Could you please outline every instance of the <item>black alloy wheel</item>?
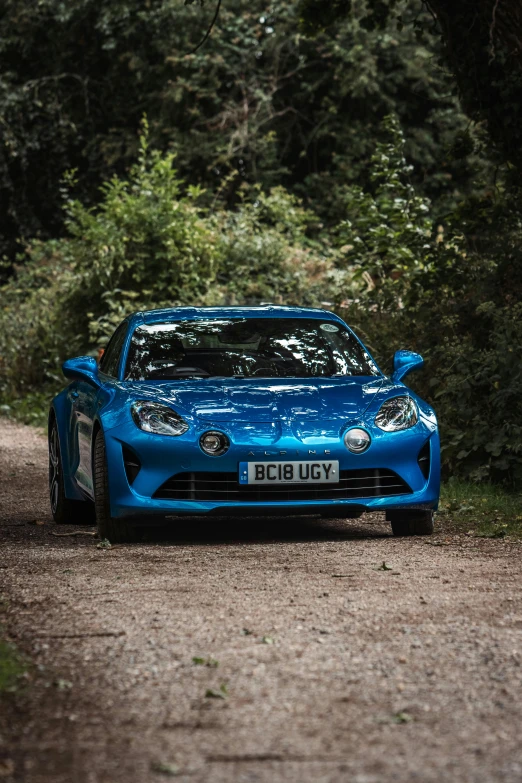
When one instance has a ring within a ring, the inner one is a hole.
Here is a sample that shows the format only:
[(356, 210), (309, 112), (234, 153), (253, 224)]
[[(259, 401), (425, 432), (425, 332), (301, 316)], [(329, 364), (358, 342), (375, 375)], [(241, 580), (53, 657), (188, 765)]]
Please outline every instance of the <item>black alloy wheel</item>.
[(55, 423), (53, 423), (49, 437), (49, 488), (51, 511), (53, 516), (56, 520), (57, 511), (60, 503), (61, 485), (61, 470), (58, 435), (58, 431)]
[(87, 501), (69, 500), (65, 495), (62, 464), (58, 428), (55, 420), (53, 420), (49, 432), (49, 492), (51, 511), (54, 521), (58, 524), (92, 524), (94, 519), (92, 502)]

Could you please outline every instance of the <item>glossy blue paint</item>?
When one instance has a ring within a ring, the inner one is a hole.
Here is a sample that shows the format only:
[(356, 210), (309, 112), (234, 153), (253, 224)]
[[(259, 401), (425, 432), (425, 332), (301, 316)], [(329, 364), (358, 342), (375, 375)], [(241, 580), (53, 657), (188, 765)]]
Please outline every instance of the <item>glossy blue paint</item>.
[(101, 385), (98, 376), (98, 368), (96, 360), (92, 357), (88, 356), (81, 356), (66, 361), (62, 366), (62, 371), (65, 377), (70, 380), (83, 380), (89, 382), (97, 388)]
[(424, 363), (423, 357), (414, 352), (403, 350), (395, 352), (393, 363), (394, 367), (394, 371), (392, 375), (392, 380), (399, 381), (412, 371), (423, 367)]
[[(440, 449), (436, 416), (431, 407), (403, 384), (400, 378), (422, 363), (420, 355), (405, 351), (395, 353), (393, 377), (381, 373), (371, 376), (293, 378), (196, 378), (150, 381), (124, 381), (123, 374), (132, 334), (138, 325), (171, 321), (222, 318), (309, 318), (347, 325), (336, 315), (322, 310), (268, 306), (256, 308), (177, 308), (136, 313), (126, 319), (127, 331), (115, 378), (99, 372), (91, 356), (66, 361), (63, 373), (72, 381), (52, 402), (51, 414), (58, 422), (67, 498), (93, 498), (92, 456), (94, 435), (100, 427), (105, 437), (112, 516), (146, 517), (153, 515), (200, 514), (237, 509), (291, 510), (296, 513), (353, 506), (366, 509), (437, 508), (440, 482)], [(261, 502), (173, 500), (153, 499), (154, 492), (174, 474), (195, 471), (238, 472), (240, 461), (312, 460), (326, 454), (329, 460), (338, 460), (340, 470), (392, 469), (411, 487), (411, 494), (343, 500), (322, 500)], [(139, 429), (131, 417), (131, 402), (146, 399), (170, 406), (190, 424), (187, 433), (177, 437), (150, 434)], [(406, 393), (416, 401), (419, 414), (417, 423), (408, 430), (385, 433), (374, 424), (375, 417), (384, 400)], [(206, 455), (199, 446), (200, 436), (208, 430), (220, 430), (230, 439), (230, 449), (220, 457)], [(362, 454), (353, 454), (344, 446), (343, 437), (348, 427), (363, 427), (371, 436), (371, 446)], [(142, 465), (132, 485), (128, 482), (123, 459), (123, 448), (130, 449)], [(431, 457), (429, 476), (425, 479), (416, 458), (429, 440)]]

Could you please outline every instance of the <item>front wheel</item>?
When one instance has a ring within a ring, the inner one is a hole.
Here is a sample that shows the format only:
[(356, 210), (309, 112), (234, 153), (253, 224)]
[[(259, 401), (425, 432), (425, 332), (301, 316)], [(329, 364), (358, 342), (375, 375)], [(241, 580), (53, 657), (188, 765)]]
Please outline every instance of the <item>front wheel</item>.
[(410, 511), (404, 510), (388, 513), (387, 518), (391, 522), (392, 530), (394, 536), (420, 536), (431, 535), (434, 531), (434, 515), (432, 510), (414, 510)]
[(51, 510), (54, 521), (58, 524), (92, 524), (94, 520), (93, 505), (88, 501), (81, 501), (68, 499), (65, 494), (63, 475), (63, 468), (57, 423), (53, 419), (49, 432), (49, 491)]
[(115, 543), (136, 541), (136, 529), (125, 520), (111, 517), (106, 451), (103, 433), (100, 429), (96, 436), (94, 448), (94, 487), (96, 522), (99, 536), (102, 540), (106, 539), (110, 542)]

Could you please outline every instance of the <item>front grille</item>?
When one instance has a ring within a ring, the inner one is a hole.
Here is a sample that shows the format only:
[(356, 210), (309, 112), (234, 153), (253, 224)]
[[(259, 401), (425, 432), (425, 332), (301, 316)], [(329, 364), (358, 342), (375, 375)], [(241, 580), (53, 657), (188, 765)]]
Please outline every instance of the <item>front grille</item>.
[(411, 487), (393, 471), (386, 469), (341, 470), (339, 484), (275, 485), (239, 485), (237, 472), (202, 472), (180, 473), (173, 476), (168, 480), (154, 493), (153, 498), (173, 500), (265, 502), (277, 501), (337, 500), (392, 496), (412, 493)]

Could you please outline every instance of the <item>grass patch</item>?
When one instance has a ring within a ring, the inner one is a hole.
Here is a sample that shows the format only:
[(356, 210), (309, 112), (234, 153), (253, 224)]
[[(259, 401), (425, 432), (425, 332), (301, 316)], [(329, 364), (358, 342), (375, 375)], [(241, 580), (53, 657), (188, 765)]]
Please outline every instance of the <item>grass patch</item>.
[(522, 537), (522, 495), (518, 493), (510, 493), (498, 486), (487, 483), (477, 484), (459, 480), (453, 479), (442, 486), (439, 513), (442, 521), (448, 520), (461, 529), (472, 531), (475, 535), (483, 537), (501, 538), (507, 535)]
[(27, 672), (27, 665), (23, 657), (12, 643), (10, 643), (3, 639), (0, 639), (0, 694), (7, 692), (12, 692), (16, 690), (20, 683), (21, 679)]

